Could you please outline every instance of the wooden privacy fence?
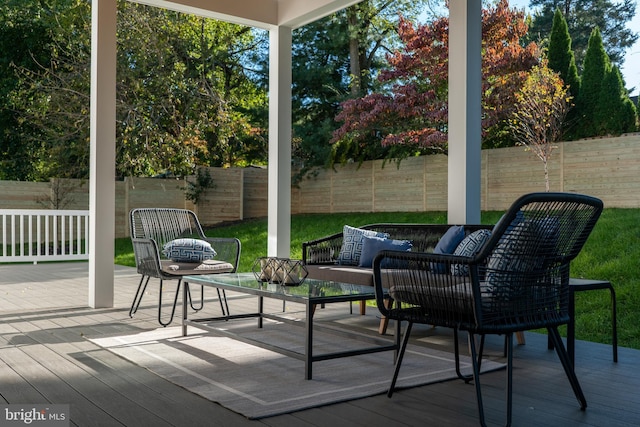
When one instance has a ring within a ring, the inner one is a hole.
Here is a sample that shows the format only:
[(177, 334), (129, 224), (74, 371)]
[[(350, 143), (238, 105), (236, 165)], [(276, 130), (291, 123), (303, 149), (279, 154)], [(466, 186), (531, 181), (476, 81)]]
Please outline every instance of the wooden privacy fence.
[[(392, 162), (373, 161), (360, 164), (337, 165), (334, 170), (321, 170), (292, 189), (291, 214), (358, 212), (431, 211), (446, 211), (448, 194), (448, 159), (446, 155), (432, 155), (402, 160), (399, 168)], [(266, 168), (208, 168), (216, 187), (207, 190), (197, 207), (185, 199), (185, 180), (146, 178), (131, 178), (116, 183), (116, 237), (128, 237), (128, 214), (131, 209), (139, 207), (167, 207), (194, 209), (203, 225), (213, 225), (220, 222), (267, 216), (267, 194), (268, 172)], [(590, 194), (603, 200), (606, 207), (631, 208), (640, 207), (640, 133), (613, 138), (604, 138), (558, 143), (549, 162), (551, 190)], [(545, 190), (544, 174), (542, 162), (521, 146), (499, 149), (483, 150), (481, 154), (482, 169), (480, 181), (482, 210), (506, 210), (520, 194)], [(21, 209), (38, 207), (36, 200), (51, 191), (49, 183), (33, 183), (0, 181), (0, 206)], [(89, 205), (87, 184), (73, 187), (72, 209), (86, 209)]]
[(0, 262), (27, 262), (75, 260), (88, 260), (89, 212), (85, 210), (38, 210), (0, 209)]
[[(330, 170), (320, 170), (316, 177), (302, 182), (299, 189), (292, 189), (292, 213), (318, 213), (402, 211), (446, 211), (448, 207), (448, 157), (444, 155), (431, 155), (404, 159), (398, 169), (395, 163), (378, 161), (365, 162), (361, 165), (349, 164)], [(628, 208), (640, 208), (640, 133), (613, 138), (603, 138), (557, 143), (549, 162), (550, 190), (588, 194), (603, 199), (605, 207)], [(533, 153), (526, 151), (524, 147), (511, 147), (481, 151), (481, 210), (506, 210), (516, 198), (526, 193), (545, 191), (545, 185), (543, 164)], [(455, 166), (453, 173), (462, 172), (462, 165), (456, 170)]]

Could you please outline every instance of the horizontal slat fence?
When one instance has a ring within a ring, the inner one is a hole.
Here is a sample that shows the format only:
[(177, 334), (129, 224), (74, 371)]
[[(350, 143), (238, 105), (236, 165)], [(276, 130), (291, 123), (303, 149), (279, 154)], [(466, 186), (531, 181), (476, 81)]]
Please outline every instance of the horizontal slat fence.
[[(448, 158), (445, 154), (403, 159), (399, 168), (395, 162), (376, 161), (336, 165), (334, 169), (318, 171), (291, 188), (291, 214), (318, 213), (414, 211), (447, 211)], [(209, 168), (215, 187), (206, 191), (198, 207), (185, 199), (185, 181), (176, 179), (130, 178), (116, 184), (116, 236), (128, 237), (128, 211), (138, 207), (167, 207), (194, 209), (204, 225), (213, 225), (220, 222), (267, 216), (268, 187), (268, 172), (266, 168), (252, 167), (248, 168)], [(558, 143), (549, 162), (551, 190), (584, 193), (601, 198), (607, 207), (633, 208), (640, 207), (640, 134), (631, 134), (615, 138), (604, 138)], [(519, 196), (525, 193), (545, 190), (543, 164), (535, 155), (521, 147), (482, 150), (481, 205), (482, 210), (504, 210)], [(0, 206), (21, 209), (38, 207), (36, 200), (51, 194), (50, 184), (0, 181)], [(80, 181), (70, 195), (70, 209), (86, 209), (88, 205), (88, 186)]]

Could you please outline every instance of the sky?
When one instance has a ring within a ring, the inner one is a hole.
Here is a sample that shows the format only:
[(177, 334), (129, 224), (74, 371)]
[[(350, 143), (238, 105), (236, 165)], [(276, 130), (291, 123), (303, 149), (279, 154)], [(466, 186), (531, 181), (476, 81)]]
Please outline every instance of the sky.
[[(620, 70), (622, 74), (628, 89), (633, 89), (630, 94), (632, 96), (639, 95), (640, 89), (640, 39), (626, 52), (625, 61)], [(640, 31), (640, 5), (636, 5), (636, 17), (626, 25), (632, 30), (637, 33)], [(509, 3), (512, 7), (528, 9), (529, 0), (510, 0)]]

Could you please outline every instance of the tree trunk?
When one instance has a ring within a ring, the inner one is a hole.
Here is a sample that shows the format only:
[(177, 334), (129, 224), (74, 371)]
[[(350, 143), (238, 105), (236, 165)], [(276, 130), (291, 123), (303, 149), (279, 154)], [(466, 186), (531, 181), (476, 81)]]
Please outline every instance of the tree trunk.
[(354, 96), (359, 96), (361, 92), (361, 77), (360, 54), (360, 43), (357, 30), (358, 26), (358, 17), (354, 7), (347, 9), (347, 19), (349, 31), (349, 48), (351, 81), (351, 94)]
[(549, 174), (548, 169), (548, 162), (545, 160), (543, 160), (544, 165), (545, 183), (546, 188), (546, 192), (549, 192), (550, 190)]

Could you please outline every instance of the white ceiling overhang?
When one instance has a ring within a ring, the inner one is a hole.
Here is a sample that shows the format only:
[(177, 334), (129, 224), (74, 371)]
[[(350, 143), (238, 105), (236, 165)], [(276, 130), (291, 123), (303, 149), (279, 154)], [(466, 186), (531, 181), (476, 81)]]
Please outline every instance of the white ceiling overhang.
[(265, 29), (281, 26), (296, 28), (300, 27), (349, 6), (360, 2), (360, 0), (227, 0), (129, 0), (134, 2), (225, 21)]

